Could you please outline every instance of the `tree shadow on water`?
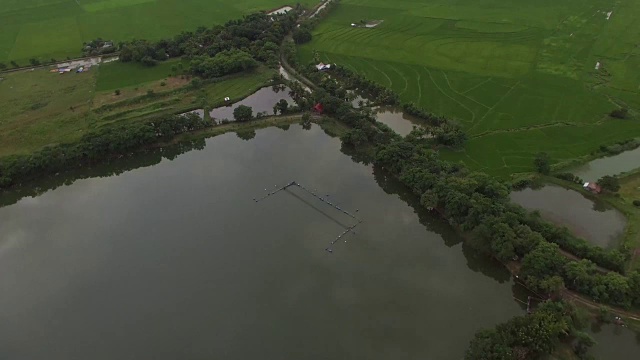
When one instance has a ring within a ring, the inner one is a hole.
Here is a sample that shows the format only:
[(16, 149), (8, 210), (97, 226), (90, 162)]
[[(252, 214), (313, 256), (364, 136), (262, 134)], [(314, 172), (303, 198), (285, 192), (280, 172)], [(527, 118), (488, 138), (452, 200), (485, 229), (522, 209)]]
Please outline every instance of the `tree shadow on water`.
[(463, 237), (452, 228), (450, 224), (446, 221), (436, 212), (427, 210), (421, 205), (418, 197), (408, 188), (392, 175), (379, 167), (374, 165), (373, 170), (374, 177), (379, 186), (388, 194), (392, 195), (396, 195), (404, 202), (412, 208), (418, 217), (420, 223), (425, 226), (428, 230), (440, 236), (446, 246), (450, 248), (460, 244), (462, 252), (466, 259), (468, 268), (491, 278), (500, 283), (504, 283), (511, 280), (511, 275), (509, 271), (497, 261), (478, 251), (463, 241)]

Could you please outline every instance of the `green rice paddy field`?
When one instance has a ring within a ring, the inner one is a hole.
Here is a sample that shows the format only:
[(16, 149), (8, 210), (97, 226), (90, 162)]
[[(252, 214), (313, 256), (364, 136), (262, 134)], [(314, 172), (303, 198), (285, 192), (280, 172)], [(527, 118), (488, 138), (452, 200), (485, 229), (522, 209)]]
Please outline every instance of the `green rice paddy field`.
[[(0, 0), (0, 62), (8, 63), (13, 60), (25, 66), (30, 58), (38, 58), (42, 60), (57, 59), (81, 55), (82, 43), (99, 37), (116, 41), (128, 40), (133, 38), (144, 39), (158, 39), (164, 37), (170, 37), (184, 30), (192, 30), (200, 26), (210, 26), (223, 23), (249, 13), (281, 7), (287, 2), (282, 0), (78, 0)], [(314, 0), (297, 1), (304, 4), (316, 4)]]
[[(303, 62), (312, 61), (314, 52), (318, 52), (322, 60), (347, 66), (400, 93), (402, 100), (415, 102), (433, 112), (457, 119), (465, 128), (471, 138), (464, 151), (444, 153), (445, 158), (463, 161), (473, 168), (505, 177), (515, 173), (531, 171), (534, 153), (546, 150), (556, 162), (569, 161), (589, 154), (603, 144), (640, 136), (640, 22), (640, 2), (633, 0), (604, 1), (600, 0), (342, 0), (340, 6), (314, 30), (314, 40), (300, 48), (299, 55)], [(606, 115), (619, 105), (631, 108), (632, 120), (613, 120)], [(353, 28), (351, 22), (383, 20), (376, 28)], [(597, 62), (601, 63), (600, 69), (594, 69)]]

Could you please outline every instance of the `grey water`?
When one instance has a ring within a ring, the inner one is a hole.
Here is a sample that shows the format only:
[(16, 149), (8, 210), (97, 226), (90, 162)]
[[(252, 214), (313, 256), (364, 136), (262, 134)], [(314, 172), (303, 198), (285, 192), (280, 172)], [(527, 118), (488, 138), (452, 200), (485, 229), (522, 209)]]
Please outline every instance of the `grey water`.
[[(58, 187), (34, 197), (3, 196), (7, 206), (0, 208), (0, 345), (0, 357), (15, 359), (177, 359), (238, 359), (417, 358), (460, 359), (475, 331), (524, 313), (523, 305), (512, 298), (527, 299), (502, 266), (466, 247), (448, 225), (422, 210), (410, 194), (377, 168), (355, 162), (341, 151), (340, 139), (331, 138), (315, 125), (308, 132), (295, 124), (286, 131), (276, 128), (259, 130), (253, 140), (244, 141), (232, 133), (209, 139), (201, 149), (159, 160), (151, 153), (123, 160), (128, 171), (94, 168), (89, 171), (96, 176), (62, 181)], [(299, 190), (290, 189), (257, 204), (251, 199), (293, 180), (319, 192), (364, 221), (346, 243), (336, 242), (332, 255), (323, 249), (354, 220)], [(47, 184), (34, 184), (39, 189), (48, 189)]]
[[(526, 294), (503, 267), (469, 248), (448, 225), (422, 208), (414, 196), (381, 169), (354, 160), (340, 151), (341, 143), (314, 125), (309, 131), (295, 124), (287, 130), (272, 128), (257, 130), (254, 138), (248, 141), (230, 133), (178, 148), (167, 148), (128, 157), (106, 164), (42, 180), (0, 195), (0, 246), (0, 359), (159, 359), (460, 359), (475, 332), (525, 313)], [(256, 204), (252, 199), (295, 180), (364, 220), (346, 242), (335, 243), (333, 254), (323, 249), (354, 220), (295, 187)], [(608, 344), (602, 351), (616, 352), (616, 359), (634, 359), (640, 348), (629, 336), (610, 337), (601, 331)]]
[(401, 109), (395, 107), (385, 106), (383, 107), (379, 107), (375, 109), (375, 114), (377, 121), (384, 123), (400, 135), (405, 136), (409, 134), (413, 130), (414, 126), (424, 125), (424, 121), (416, 117), (404, 113)]
[(589, 199), (578, 192), (553, 185), (547, 185), (538, 189), (528, 189), (512, 192), (511, 200), (529, 210), (538, 210), (543, 218), (560, 226), (565, 226), (576, 235), (585, 239), (593, 244), (606, 248), (612, 248), (616, 246), (624, 233), (627, 221), (625, 216), (616, 209), (609, 206), (603, 202)]
[(565, 172), (570, 172), (586, 181), (596, 181), (606, 175), (613, 176), (640, 168), (640, 148), (637, 149), (623, 152), (617, 155), (606, 157), (596, 159), (588, 163), (572, 168), (567, 169)]

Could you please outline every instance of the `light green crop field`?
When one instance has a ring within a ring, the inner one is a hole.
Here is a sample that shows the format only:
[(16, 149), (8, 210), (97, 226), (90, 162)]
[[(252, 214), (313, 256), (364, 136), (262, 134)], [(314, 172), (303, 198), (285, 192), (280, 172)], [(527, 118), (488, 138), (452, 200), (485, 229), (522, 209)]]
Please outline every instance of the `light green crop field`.
[[(299, 48), (300, 61), (310, 62), (316, 50), (323, 61), (344, 65), (398, 92), (404, 102), (414, 102), (432, 112), (454, 118), (465, 128), (471, 139), (463, 152), (444, 152), (444, 158), (464, 161), (469, 167), (505, 177), (515, 173), (532, 171), (532, 159), (537, 152), (547, 151), (557, 163), (589, 155), (602, 144), (640, 136), (640, 27), (635, 21), (640, 15), (640, 2), (633, 0), (606, 1), (602, 0), (393, 0), (342, 0), (340, 5), (315, 29), (313, 41)], [(606, 115), (619, 104), (631, 109), (633, 120), (613, 120)], [(384, 20), (375, 28), (351, 27), (359, 21)]]
[[(29, 58), (38, 58), (42, 60), (59, 59), (81, 55), (82, 42), (100, 37), (118, 42), (135, 38), (150, 40), (173, 36), (182, 31), (193, 30), (200, 26), (210, 26), (223, 23), (250, 13), (277, 8), (286, 4), (285, 0), (237, 0), (233, 1), (221, 0), (0, 0), (0, 62), (16, 61), (21, 65), (27, 65)], [(316, 0), (297, 1), (304, 4), (315, 4)]]

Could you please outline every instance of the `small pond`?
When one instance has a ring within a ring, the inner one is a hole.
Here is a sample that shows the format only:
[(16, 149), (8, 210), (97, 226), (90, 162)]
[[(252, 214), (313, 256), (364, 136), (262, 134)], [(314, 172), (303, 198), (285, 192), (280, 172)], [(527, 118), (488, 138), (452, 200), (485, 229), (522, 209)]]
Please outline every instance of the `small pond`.
[(233, 112), (238, 106), (243, 105), (252, 107), (254, 116), (259, 112), (266, 112), (271, 115), (275, 104), (282, 99), (286, 99), (290, 106), (295, 104), (289, 93), (290, 89), (287, 87), (268, 86), (261, 89), (244, 99), (231, 105), (216, 108), (210, 111), (210, 118), (217, 120), (221, 120), (226, 119), (230, 121), (234, 121)]
[(574, 174), (586, 181), (595, 181), (606, 175), (611, 175), (611, 176), (630, 171), (640, 167), (640, 148), (624, 152), (614, 156), (607, 157), (596, 159), (588, 163), (572, 168), (567, 169), (566, 171)]
[(405, 136), (409, 134), (413, 129), (414, 126), (421, 125), (424, 123), (420, 119), (410, 115), (405, 114), (400, 108), (386, 106), (384, 107), (379, 107), (375, 109), (375, 116), (378, 121), (385, 124), (400, 135)]
[(511, 193), (511, 200), (529, 210), (538, 210), (544, 219), (559, 225), (565, 226), (576, 235), (585, 239), (595, 245), (607, 248), (614, 247), (624, 232), (627, 220), (623, 214), (600, 201), (594, 201), (587, 198), (578, 192), (553, 185), (547, 185), (539, 189), (525, 189)]

